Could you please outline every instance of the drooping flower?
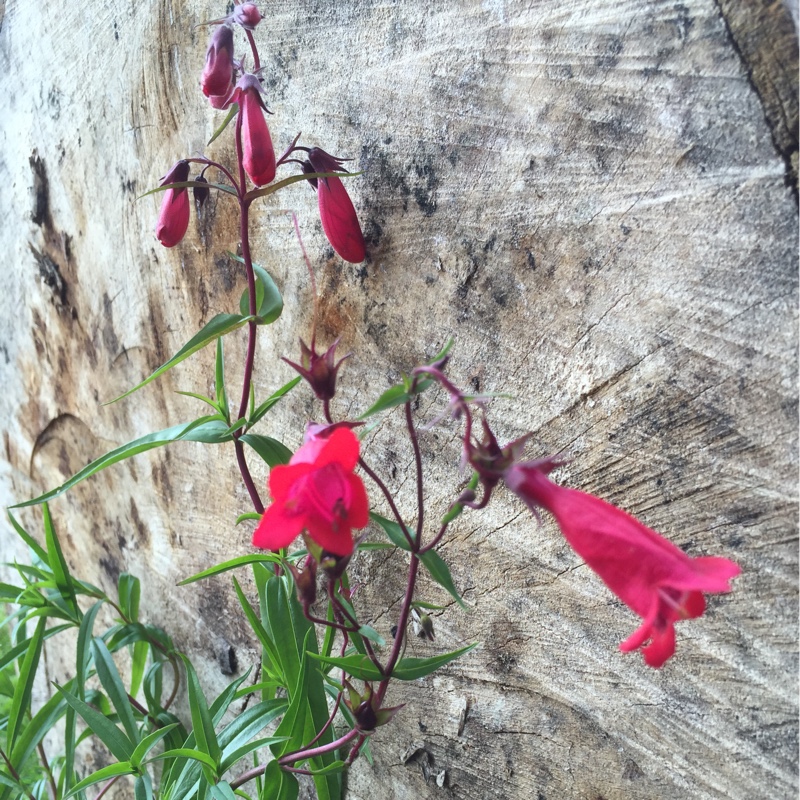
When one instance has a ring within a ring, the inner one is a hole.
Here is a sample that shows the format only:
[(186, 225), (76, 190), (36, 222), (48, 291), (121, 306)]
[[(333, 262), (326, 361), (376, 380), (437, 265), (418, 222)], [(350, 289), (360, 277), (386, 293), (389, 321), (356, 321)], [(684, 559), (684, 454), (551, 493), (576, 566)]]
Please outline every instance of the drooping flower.
[[(366, 257), (364, 238), (354, 206), (340, 178), (334, 176), (321, 179), (310, 179), (311, 184), (317, 191), (319, 211), (323, 230), (335, 252), (345, 260), (354, 263), (361, 263)], [(306, 173), (322, 173), (343, 171), (342, 164), (343, 159), (332, 156), (319, 148), (311, 148), (308, 152), (308, 159), (302, 167)]]
[(254, 3), (244, 3), (235, 7), (232, 16), (232, 20), (247, 30), (253, 30), (264, 17)]
[(229, 25), (223, 23), (216, 28), (210, 39), (206, 55), (206, 61), (201, 78), (201, 87), (204, 94), (210, 98), (217, 98), (224, 97), (230, 94), (233, 88), (234, 69), (233, 54), (234, 50), (233, 31)]
[[(188, 194), (186, 187), (167, 189), (164, 194), (155, 232), (158, 239), (163, 246), (172, 247), (178, 244), (183, 238), (188, 230), (190, 211), (190, 206)], [(160, 185), (183, 182), (188, 180), (190, 168), (189, 163), (180, 159), (162, 179)]]
[(274, 180), (276, 172), (276, 162), (273, 145), (264, 114), (266, 108), (261, 96), (263, 90), (259, 81), (254, 75), (247, 73), (238, 82), (236, 92), (240, 106), (243, 155), (243, 164), (247, 174), (256, 186), (263, 186)]
[(339, 556), (348, 556), (353, 550), (352, 530), (365, 527), (369, 520), (369, 504), (363, 481), (353, 473), (359, 457), (359, 441), (347, 427), (337, 427), (328, 436), (312, 433), (286, 466), (276, 466), (270, 471), (269, 488), (273, 502), (266, 510), (254, 532), (253, 543), (256, 547), (274, 550), (288, 546), (303, 530), (325, 550)]
[(725, 593), (730, 591), (729, 581), (742, 571), (733, 561), (718, 557), (692, 557), (627, 513), (592, 495), (554, 484), (546, 475), (558, 464), (550, 458), (542, 461), (514, 464), (504, 473), (505, 484), (534, 511), (540, 507), (552, 513), (565, 537), (576, 552), (616, 595), (644, 620), (639, 628), (619, 646), (624, 653), (641, 647), (646, 664), (660, 668), (675, 652), (675, 622), (698, 617), (705, 611), (704, 593)]

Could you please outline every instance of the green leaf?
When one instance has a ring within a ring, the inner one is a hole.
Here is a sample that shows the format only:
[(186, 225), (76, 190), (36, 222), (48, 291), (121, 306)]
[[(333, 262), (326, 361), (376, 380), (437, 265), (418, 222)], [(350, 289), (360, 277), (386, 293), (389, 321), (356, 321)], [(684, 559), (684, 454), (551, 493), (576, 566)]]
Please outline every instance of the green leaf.
[(288, 464), (293, 452), (276, 439), (266, 436), (247, 433), (240, 436), (240, 441), (250, 446), (271, 468), (280, 465)]
[(350, 675), (355, 678), (362, 680), (373, 681), (381, 681), (384, 677), (367, 655), (353, 654), (341, 657), (327, 657), (312, 654), (313, 658), (322, 662), (327, 665), (343, 669)]
[(255, 512), (246, 512), (238, 516), (235, 522), (237, 526), (242, 522), (245, 521), (260, 520), (263, 515)]
[[(52, 697), (40, 708), (17, 738), (15, 746), (10, 756), (11, 763), (19, 771), (34, 751), (37, 746), (52, 729), (66, 710), (66, 704), (61, 696), (56, 694)], [(75, 681), (70, 681), (66, 685), (71, 687)]]
[(280, 657), (274, 643), (261, 622), (253, 611), (237, 580), (234, 578), (233, 582), (237, 596), (251, 627), (265, 650), (272, 665), (276, 666), (280, 666)]
[(222, 313), (216, 315), (171, 358), (156, 370), (151, 375), (128, 391), (104, 404), (109, 405), (129, 396), (210, 343), (240, 327), (250, 321), (250, 317), (239, 315)]
[(298, 375), (281, 387), (255, 409), (250, 416), (249, 425), (253, 426), (283, 397), (296, 386), (301, 380), (301, 376)]
[(97, 636), (92, 642), (92, 652), (98, 677), (115, 710), (120, 721), (129, 739), (134, 742), (138, 739), (138, 732), (132, 708), (124, 685), (111, 655), (104, 641)]
[(251, 553), (251, 554), (234, 558), (205, 570), (179, 582), (179, 586), (187, 585), (196, 581), (234, 569), (238, 567), (255, 563), (281, 563), (280, 557), (270, 553)]
[(187, 391), (176, 391), (177, 394), (197, 399), (208, 405), (216, 411), (214, 412), (222, 415), (222, 410), (217, 405), (215, 401), (201, 394)]
[(17, 597), (24, 591), (25, 591), (23, 587), (19, 587), (6, 583), (0, 582), (0, 602), (12, 603), (16, 603)]
[(281, 769), (277, 761), (274, 760), (268, 763), (263, 777), (264, 781), (263, 790), (261, 794), (261, 800), (297, 800), (299, 793), (299, 784), (296, 777), (292, 774)]
[(48, 563), (48, 558), (47, 553), (37, 541), (22, 528), (9, 509), (7, 513), (9, 520), (17, 533), (21, 537), (42, 563)]
[(372, 551), (394, 549), (395, 545), (387, 542), (362, 542), (356, 547), (360, 551)]
[(193, 188), (197, 187), (218, 189), (237, 197), (237, 191), (232, 187), (225, 184), (206, 182), (194, 180), (188, 180), (186, 181), (174, 182), (156, 187), (138, 196), (135, 200), (139, 200), (147, 196), (173, 188)]
[(176, 748), (164, 752), (156, 756), (152, 760), (158, 760), (181, 757), (200, 762), (215, 771), (217, 767), (215, 760), (211, 756), (204, 752), (191, 748)]
[(149, 450), (158, 447), (180, 440), (197, 441), (207, 432), (200, 427), (215, 419), (215, 417), (200, 417), (192, 422), (174, 426), (139, 438), (109, 452), (92, 462), (70, 478), (60, 486), (34, 499), (16, 504), (11, 508), (17, 508), (35, 505), (48, 501), (60, 495), (80, 482), (105, 468), (121, 461)]
[(222, 335), (216, 340), (215, 375), (215, 390), (216, 404), (228, 423), (230, 424), (230, 414), (228, 401), (225, 384), (224, 348)]
[[(261, 324), (270, 324), (279, 318), (283, 309), (283, 299), (277, 286), (268, 272), (260, 264), (252, 263), (256, 286), (256, 307), (255, 316)], [(240, 299), (240, 312), (245, 316), (250, 314), (249, 288), (246, 288)], [(229, 251), (227, 256), (243, 264), (247, 263), (243, 258)]]
[[(434, 580), (445, 589), (456, 601), (462, 609), (467, 609), (453, 582), (449, 568), (435, 550), (429, 550), (418, 556), (420, 560)], [(410, 546), (398, 523), (383, 517), (375, 512), (370, 512), (370, 517), (387, 535), (390, 540), (398, 547), (410, 552)]]
[(63, 555), (52, 521), (48, 506), (45, 502), (42, 508), (44, 520), (45, 538), (50, 568), (53, 573), (59, 593), (73, 616), (76, 620), (80, 618), (80, 612), (66, 561)]
[(236, 795), (228, 782), (224, 781), (220, 781), (220, 782), (210, 787), (211, 796), (216, 800), (235, 800)]
[(440, 585), (445, 588), (463, 610), (467, 609), (453, 582), (449, 568), (435, 550), (428, 550), (419, 556), (420, 560), (426, 568), (433, 579)]
[(7, 743), (6, 752), (13, 751), (15, 741), (22, 727), (25, 716), (29, 711), (32, 690), (38, 667), (42, 649), (46, 622), (46, 618), (40, 618), (31, 640), (31, 646), (26, 655), (20, 668), (19, 677), (8, 714), (7, 729)]
[(138, 614), (141, 590), (140, 583), (138, 578), (128, 573), (121, 573), (118, 580), (118, 593), (120, 608), (125, 619), (130, 622), (134, 622), (138, 621)]
[(320, 769), (312, 770), (312, 774), (315, 776), (320, 776), (335, 773), (339, 773), (343, 771), (345, 767), (345, 762), (341, 760), (337, 760), (326, 766)]
[(134, 785), (134, 796), (135, 800), (154, 800), (153, 794), (152, 783), (149, 775), (145, 771), (136, 778)]
[[(302, 174), (289, 177), (263, 188), (250, 190), (244, 197), (244, 201), (249, 204), (257, 198), (267, 196), (274, 193), (287, 186), (301, 181), (334, 177), (342, 178), (359, 176), (363, 173), (359, 171), (351, 173), (345, 172), (331, 172)], [(173, 184), (178, 187), (181, 184)]]
[(275, 736), (252, 740), (234, 750), (230, 751), (229, 755), (224, 756), (220, 769), (220, 773), (223, 773), (237, 764), (241, 759), (255, 750), (285, 741), (287, 737), (280, 737)]
[[(452, 652), (429, 658), (401, 658), (390, 677), (400, 680), (413, 680), (427, 675), (446, 664), (475, 648), (478, 644), (473, 644)], [(375, 681), (383, 678), (373, 663), (365, 656), (354, 654), (349, 656), (339, 657), (327, 657), (311, 655), (316, 659), (328, 665), (343, 669), (353, 677), (363, 680)]]
[(159, 728), (142, 738), (137, 745), (131, 757), (131, 763), (138, 768), (139, 768), (150, 750), (174, 729), (179, 726), (177, 722), (172, 724)]
[(370, 512), (370, 519), (378, 525), (383, 530), (394, 545), (406, 551), (410, 552), (411, 548), (409, 541), (409, 537), (413, 540), (412, 533), (405, 528), (407, 536), (403, 534), (403, 530), (399, 524), (374, 512)]
[(362, 625), (358, 631), (360, 635), (370, 640), (379, 646), (383, 647), (386, 643), (384, 638), (373, 628), (367, 625)]
[[(24, 640), (12, 648), (0, 654), (0, 672), (7, 665), (26, 653), (31, 646), (33, 637)], [(67, 623), (53, 628), (47, 629), (43, 636), (45, 640), (64, 631), (75, 627), (74, 623)]]
[(135, 774), (135, 770), (131, 763), (127, 761), (123, 761), (102, 768), (92, 773), (73, 787), (69, 793), (65, 795), (65, 799), (72, 796), (94, 784), (120, 776), (130, 774)]
[(223, 121), (213, 134), (211, 138), (207, 143), (207, 146), (214, 142), (219, 137), (229, 124), (235, 117), (238, 112), (239, 107), (237, 103), (232, 103), (228, 113)]
[(92, 731), (106, 746), (118, 761), (129, 761), (134, 749), (134, 745), (121, 730), (102, 714), (59, 685), (54, 684), (63, 697), (80, 715)]
[(405, 658), (400, 659), (391, 676), (404, 681), (414, 680), (425, 676), (431, 673), (477, 647), (477, 642), (452, 652), (429, 658)]
[(361, 420), (365, 419), (373, 415), (397, 406), (404, 404), (412, 398), (405, 385), (395, 385), (383, 392), (375, 402), (364, 412), (356, 419)]
[(141, 640), (134, 643), (132, 648), (131, 663), (131, 676), (130, 695), (135, 698), (138, 694), (141, 687), (146, 667), (147, 658), (150, 648), (150, 642)]
[(202, 752), (206, 753), (213, 759), (215, 766), (219, 763), (221, 752), (212, 720), (205, 697), (200, 686), (195, 670), (190, 660), (185, 655), (181, 655), (187, 674), (187, 684), (193, 731), (198, 747)]

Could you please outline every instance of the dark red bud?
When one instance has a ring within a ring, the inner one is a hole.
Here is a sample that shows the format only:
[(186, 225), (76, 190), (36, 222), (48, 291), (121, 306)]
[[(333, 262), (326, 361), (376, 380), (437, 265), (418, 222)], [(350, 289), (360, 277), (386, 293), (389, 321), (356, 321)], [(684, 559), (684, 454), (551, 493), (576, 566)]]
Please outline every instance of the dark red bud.
[(216, 28), (210, 39), (206, 56), (206, 61), (201, 78), (201, 87), (204, 94), (208, 97), (218, 97), (227, 95), (232, 88), (234, 75), (233, 52), (233, 33), (232, 28), (224, 24)]
[(238, 83), (240, 109), (244, 168), (250, 178), (256, 186), (263, 186), (274, 180), (276, 172), (276, 162), (273, 145), (264, 114), (264, 104), (261, 98), (261, 87), (255, 76), (246, 73)]
[[(178, 244), (183, 238), (188, 230), (190, 211), (188, 194), (185, 187), (171, 188), (165, 191), (156, 227), (156, 235), (161, 244), (166, 247), (172, 247)], [(162, 180), (160, 186), (188, 181), (190, 167), (187, 161), (181, 160), (176, 163)]]
[(210, 195), (210, 191), (207, 186), (208, 182), (204, 176), (200, 175), (195, 180), (200, 183), (206, 184), (206, 186), (197, 186), (193, 187), (193, 196), (195, 203), (197, 213), (199, 214), (202, 209), (202, 207)]
[(253, 30), (264, 17), (254, 3), (245, 3), (234, 8), (233, 20), (242, 27), (248, 30)]
[[(321, 180), (316, 187), (320, 217), (325, 234), (336, 253), (345, 260), (354, 263), (359, 263), (366, 258), (365, 243), (356, 212), (342, 181), (337, 177), (329, 177)], [(319, 148), (311, 148), (308, 154), (308, 160), (314, 172), (321, 173), (341, 171), (343, 159), (332, 156)], [(303, 166), (304, 172), (308, 173), (307, 167)]]

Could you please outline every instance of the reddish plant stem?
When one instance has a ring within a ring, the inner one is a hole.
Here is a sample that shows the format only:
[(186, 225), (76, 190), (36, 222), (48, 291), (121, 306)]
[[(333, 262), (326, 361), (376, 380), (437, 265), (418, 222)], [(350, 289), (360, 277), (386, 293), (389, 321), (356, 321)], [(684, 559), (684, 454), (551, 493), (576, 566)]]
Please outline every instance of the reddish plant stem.
[(254, 72), (257, 72), (260, 68), (260, 60), (254, 37), (252, 31), (245, 29), (245, 33), (248, 39), (250, 45), (254, 60)]
[(333, 709), (327, 721), (316, 736), (308, 743), (309, 747), (313, 745), (321, 738), (332, 723), (338, 711), (343, 696), (341, 690), (337, 695), (337, 697)]
[[(335, 594), (334, 587), (334, 581), (330, 581), (328, 587), (328, 592), (329, 598), (334, 607), (335, 611), (354, 626), (356, 633), (361, 626), (360, 626), (357, 620), (353, 618), (347, 610), (339, 601)], [(361, 637), (368, 655), (373, 663), (381, 674), (385, 674), (384, 670), (372, 647), (371, 642), (365, 637)]]
[[(253, 317), (257, 314), (255, 277), (253, 268), (249, 242), (249, 202), (244, 198), (243, 193), (246, 186), (246, 179), (243, 161), (242, 132), (242, 114), (237, 114), (235, 130), (235, 139), (240, 185), (239, 195), (240, 209), (240, 233), (242, 252), (248, 283), (249, 314)], [(237, 419), (243, 419), (247, 411), (255, 357), (257, 325), (254, 319), (248, 323), (248, 339), (241, 399)], [(264, 507), (246, 461), (244, 447), (239, 438), (247, 429), (242, 427), (233, 435), (238, 467), (256, 513), (264, 513)]]
[(303, 749), (286, 755), (277, 760), (282, 765), (293, 763), (327, 753), (336, 750), (359, 735), (358, 729), (352, 729), (348, 733), (336, 740), (330, 743), (316, 747)]
[(367, 464), (365, 460), (361, 457), (358, 462), (360, 467), (365, 471), (383, 494), (411, 549), (413, 550), (415, 546), (415, 542), (410, 535), (391, 494), (386, 486), (378, 476)]
[(106, 793), (123, 775), (118, 775), (111, 779), (95, 797), (95, 800), (100, 800)]
[[(405, 403), (405, 415), (407, 427), (412, 444), (415, 460), (417, 491), (417, 522), (415, 540), (415, 551), (419, 549), (421, 545), (424, 520), (424, 502), (423, 479), (421, 455), (418, 439), (413, 421), (410, 401)], [(417, 385), (417, 379), (415, 378), (409, 392), (413, 394)]]
[[(0, 747), (0, 756), (5, 763), (10, 775), (22, 786), (20, 776), (13, 766), (10, 760), (4, 751)], [(36, 800), (35, 796), (27, 788), (23, 787), (23, 789), (30, 800)]]

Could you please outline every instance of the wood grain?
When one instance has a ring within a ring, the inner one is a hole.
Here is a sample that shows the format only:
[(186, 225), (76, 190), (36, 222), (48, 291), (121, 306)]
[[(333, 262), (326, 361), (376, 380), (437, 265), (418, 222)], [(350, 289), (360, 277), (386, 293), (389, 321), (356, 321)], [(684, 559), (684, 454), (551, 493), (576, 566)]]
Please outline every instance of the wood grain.
[[(559, 477), (629, 510), (693, 555), (720, 554), (744, 568), (733, 595), (713, 599), (703, 620), (678, 626), (678, 656), (658, 673), (616, 649), (637, 622), (567, 547), (549, 518), (541, 525), (505, 493), (486, 511), (464, 516), (442, 548), (471, 612), (449, 607), (436, 621), (436, 643), (413, 642), (417, 656), (479, 640), (482, 648), (433, 677), (393, 689), (390, 700), (408, 704), (393, 724), (374, 736), (375, 765), (359, 762), (348, 780), (350, 800), (451, 797), (464, 799), (789, 798), (797, 794), (797, 37), (783, 6), (707, 0), (536, 0), (340, 2), (274, 0), (261, 28), (273, 137), (279, 150), (297, 134), (365, 170), (350, 186), (368, 241), (369, 261), (357, 267), (339, 262), (322, 237), (312, 192), (299, 185), (257, 208), (253, 248), (284, 290), (287, 310), (259, 347), (257, 368), (295, 350), (312, 325), (309, 282), (286, 209), (296, 210), (322, 293), (321, 332), (356, 354), (346, 362), (336, 413), (358, 413), (381, 390), (454, 336), (453, 376), (464, 385), (514, 396), (491, 402), (492, 421), (507, 439), (532, 430), (531, 457), (562, 451), (573, 459)], [(129, 439), (203, 413), (174, 390), (209, 391), (212, 354), (203, 352), (124, 403), (101, 406), (162, 363), (214, 314), (235, 309), (245, 279), (224, 254), (237, 245), (235, 215), (226, 198), (214, 198), (180, 247), (165, 252), (152, 235), (159, 201), (137, 198), (179, 157), (203, 150), (219, 120), (197, 90), (207, 33), (195, 24), (220, 14), (220, 6), (193, 0), (81, 3), (54, 0), (46, 5), (8, 2), (0, 19), (2, 277), (0, 343), (5, 456), (0, 481), (4, 504), (55, 486), (88, 460)], [(82, 577), (111, 589), (122, 570), (144, 579), (143, 614), (195, 657), (209, 686), (226, 684), (232, 648), (241, 671), (257, 658), (227, 579), (178, 589), (180, 578), (249, 549), (249, 531), (232, 523), (248, 506), (229, 448), (182, 444), (108, 470), (52, 504), (69, 562)], [(373, 625), (388, 635), (403, 582), (401, 555), (373, 554), (356, 562), (362, 609), (377, 609)], [(433, 521), (461, 486), (457, 429), (445, 421), (422, 436)], [(366, 457), (389, 475), (404, 512), (413, 518), (412, 455), (391, 416), (371, 435)], [(296, 446), (306, 418), (320, 414), (306, 393), (297, 392), (266, 419), (263, 429)], [(263, 397), (291, 376), (285, 366), (259, 371), (256, 390)], [(233, 386), (240, 380), (243, 339), (226, 343)], [(441, 413), (445, 398), (430, 396), (417, 412), (423, 424)], [(222, 136), (207, 152), (231, 160), (231, 139)], [(23, 557), (8, 528), (2, 528), (3, 553)], [(447, 600), (438, 588), (425, 585), (426, 599)]]

